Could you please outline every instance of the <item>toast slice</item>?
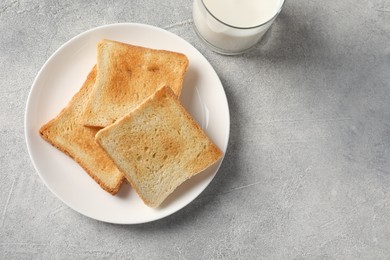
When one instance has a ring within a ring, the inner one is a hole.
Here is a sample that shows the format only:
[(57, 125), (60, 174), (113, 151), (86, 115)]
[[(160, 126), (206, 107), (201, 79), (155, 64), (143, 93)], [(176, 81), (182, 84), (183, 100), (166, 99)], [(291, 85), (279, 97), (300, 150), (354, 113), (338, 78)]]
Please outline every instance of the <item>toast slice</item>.
[(180, 103), (179, 99), (169, 87), (165, 86), (158, 90), (135, 109), (111, 125), (99, 131), (95, 136), (96, 140), (113, 160), (117, 166), (125, 175), (127, 179), (146, 205), (153, 207), (157, 207), (184, 181), (201, 172), (222, 157), (222, 152), (207, 136), (201, 128)]
[(40, 128), (39, 132), (42, 138), (72, 158), (106, 191), (112, 194), (117, 193), (125, 177), (118, 169), (100, 146), (95, 141), (94, 137), (99, 129), (97, 128), (86, 127), (82, 124), (81, 119), (83, 109), (93, 87), (96, 76), (96, 65), (91, 71), (78, 93), (76, 93), (66, 107), (54, 118)]
[(104, 127), (109, 125), (132, 110), (159, 88), (165, 85), (170, 86), (176, 95), (180, 96), (184, 76), (189, 64), (188, 58), (184, 54), (163, 50), (159, 50), (136, 46), (109, 40), (102, 40), (98, 43), (97, 50), (97, 76), (96, 83), (86, 107), (84, 113), (83, 121), (85, 125), (91, 126)]

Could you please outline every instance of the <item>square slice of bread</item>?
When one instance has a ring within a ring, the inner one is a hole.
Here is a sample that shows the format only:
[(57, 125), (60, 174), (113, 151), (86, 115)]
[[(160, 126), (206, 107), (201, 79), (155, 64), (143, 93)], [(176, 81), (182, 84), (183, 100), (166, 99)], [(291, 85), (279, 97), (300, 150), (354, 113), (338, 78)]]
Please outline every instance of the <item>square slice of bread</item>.
[(96, 140), (100, 144), (122, 172), (146, 205), (153, 207), (158, 207), (181, 183), (206, 169), (222, 157), (222, 152), (208, 137), (201, 128), (181, 104), (178, 98), (169, 87), (162, 87), (134, 110), (111, 125), (99, 131), (96, 136)]
[(66, 107), (54, 118), (40, 128), (39, 132), (43, 139), (44, 139), (58, 149), (72, 158), (106, 191), (112, 194), (117, 193), (124, 179), (124, 175), (118, 169), (110, 158), (104, 151), (95, 141), (95, 135), (99, 129), (97, 128), (86, 127), (82, 124), (81, 119), (83, 109), (93, 87), (96, 75), (96, 67), (93, 67), (82, 87), (73, 97)]
[(136, 107), (159, 88), (165, 85), (170, 86), (174, 93), (179, 96), (181, 92), (184, 75), (188, 67), (189, 62), (187, 57), (183, 54), (164, 50), (159, 50), (142, 47), (104, 39), (99, 42), (97, 48), (97, 77), (95, 86), (85, 109), (83, 121), (85, 125), (91, 126), (104, 127), (109, 125), (119, 118), (123, 116)]

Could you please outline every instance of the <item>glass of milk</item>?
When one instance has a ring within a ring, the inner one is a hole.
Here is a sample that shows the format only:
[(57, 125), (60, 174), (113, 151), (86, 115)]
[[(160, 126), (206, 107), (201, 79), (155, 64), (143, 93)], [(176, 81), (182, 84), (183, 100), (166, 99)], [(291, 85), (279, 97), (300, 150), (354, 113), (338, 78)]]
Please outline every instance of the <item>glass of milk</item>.
[(195, 30), (200, 38), (213, 50), (221, 54), (230, 55), (241, 54), (249, 49), (259, 42), (262, 37), (267, 31), (281, 10), (284, 0), (194, 0), (193, 5), (193, 18)]

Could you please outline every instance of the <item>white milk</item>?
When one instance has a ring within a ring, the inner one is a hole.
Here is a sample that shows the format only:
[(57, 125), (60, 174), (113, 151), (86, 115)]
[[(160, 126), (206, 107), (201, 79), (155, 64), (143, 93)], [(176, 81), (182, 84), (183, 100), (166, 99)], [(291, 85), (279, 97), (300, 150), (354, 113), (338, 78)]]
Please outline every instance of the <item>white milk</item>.
[(193, 13), (194, 24), (198, 33), (215, 51), (227, 54), (233, 54), (240, 53), (248, 49), (258, 42), (271, 25), (282, 6), (284, 0), (202, 0), (194, 0)]

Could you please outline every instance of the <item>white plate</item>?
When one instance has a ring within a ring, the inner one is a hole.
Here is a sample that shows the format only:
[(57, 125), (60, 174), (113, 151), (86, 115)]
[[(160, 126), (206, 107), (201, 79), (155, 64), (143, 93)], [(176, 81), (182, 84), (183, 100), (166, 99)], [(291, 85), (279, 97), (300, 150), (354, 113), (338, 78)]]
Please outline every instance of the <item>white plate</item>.
[(55, 195), (71, 208), (84, 215), (95, 219), (111, 223), (132, 224), (148, 222), (165, 217), (179, 210), (195, 199), (209, 184), (218, 170), (222, 160), (200, 174), (182, 184), (164, 203), (161, 208), (153, 209), (146, 206), (128, 184), (123, 185), (119, 193), (115, 197), (101, 189), (84, 171), (78, 164), (43, 140), (38, 133), (39, 127), (57, 115), (66, 105), (80, 88), (92, 66), (96, 63), (96, 45), (99, 40), (105, 38), (153, 48), (170, 50), (186, 54), (190, 63), (188, 70), (185, 76), (181, 100), (183, 104), (203, 128), (208, 135), (224, 153), (227, 149), (230, 127), (230, 120), (227, 99), (222, 85), (215, 71), (206, 59), (190, 44), (176, 35), (159, 28), (141, 24), (113, 24), (92, 29), (77, 36), (66, 43), (55, 52), (42, 67), (33, 84), (28, 99), (25, 116), (25, 130), (27, 146), (34, 166), (45, 184)]

